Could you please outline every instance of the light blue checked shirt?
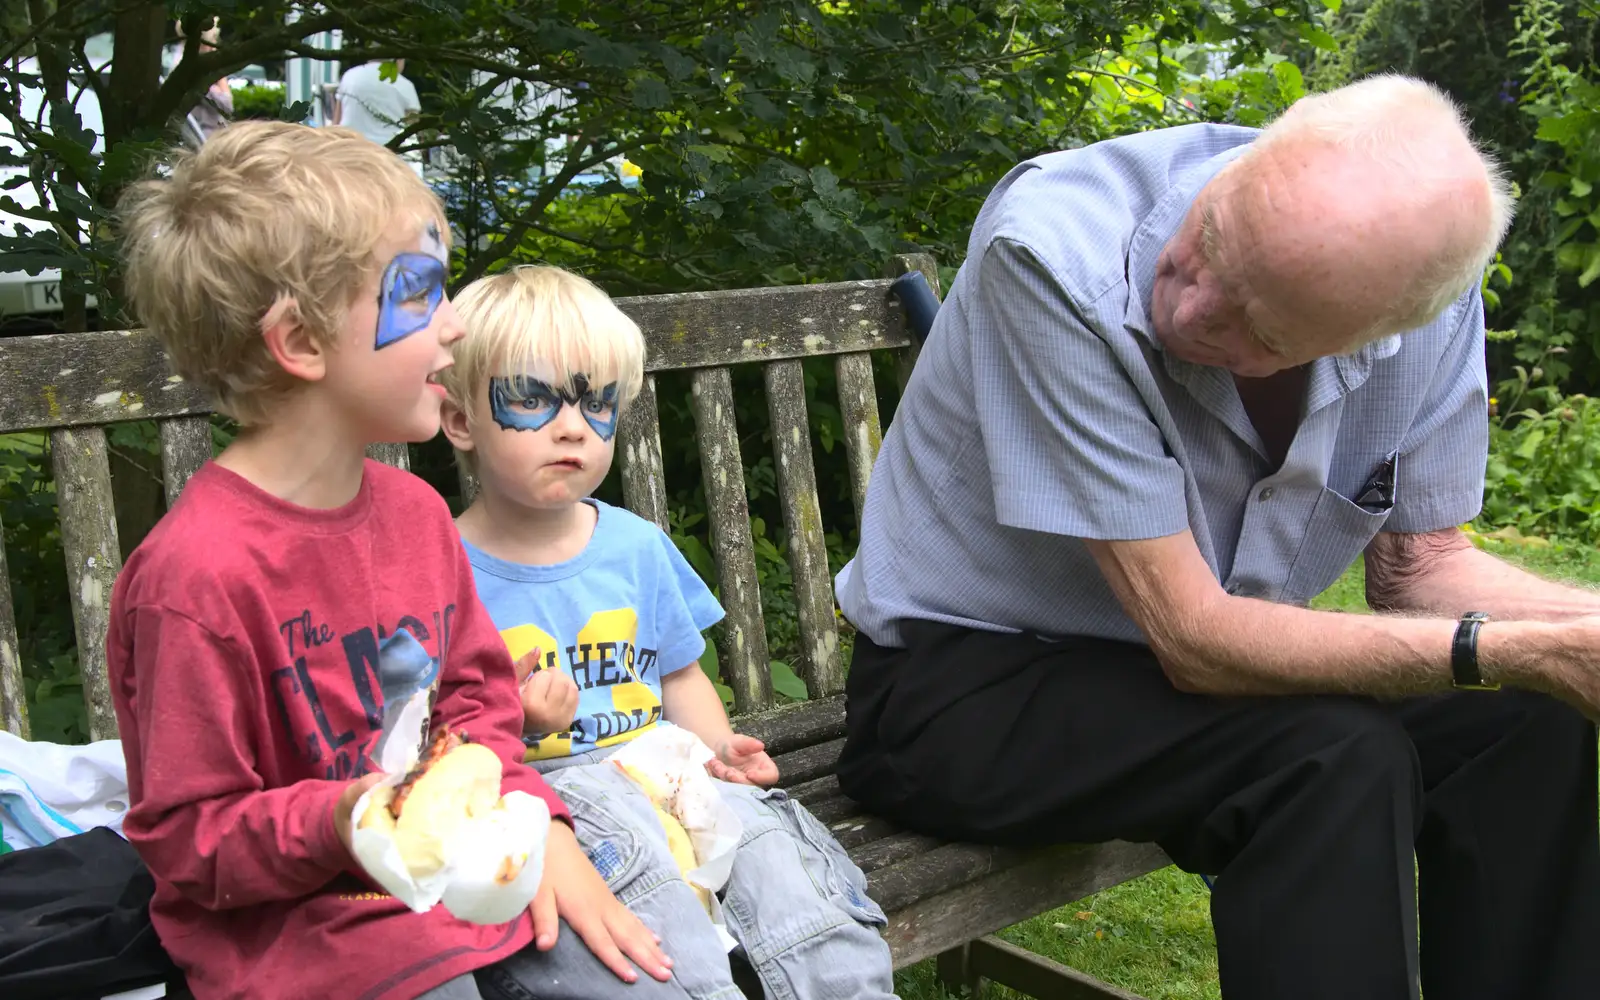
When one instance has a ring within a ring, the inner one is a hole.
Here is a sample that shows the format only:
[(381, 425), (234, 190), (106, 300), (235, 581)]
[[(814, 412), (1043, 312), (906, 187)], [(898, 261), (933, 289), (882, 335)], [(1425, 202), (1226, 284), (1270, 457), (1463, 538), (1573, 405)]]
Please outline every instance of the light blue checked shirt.
[[(835, 581), (843, 613), (877, 644), (901, 646), (900, 622), (917, 618), (989, 630), (1088, 635), (1142, 641), (1081, 540), (1142, 539), (1191, 530), (1205, 559), (1229, 593), (1303, 604), (1335, 581), (1379, 530), (1420, 533), (1464, 523), (1480, 510), (1487, 445), (1487, 399), (1482, 302), (1476, 287), (1427, 326), (1370, 345), (1352, 356), (1319, 359), (1310, 370), (1304, 414), (1282, 467), (1274, 469), (1225, 369), (1190, 364), (1160, 351), (1147, 313), (1157, 261), (1199, 189), (1256, 137), (1255, 129), (1192, 124), (1037, 157), (1011, 170), (991, 193), (974, 225), (968, 251), (883, 442), (868, 489), (860, 549)], [(1390, 457), (1396, 457), (1392, 509), (1372, 513), (1355, 502)]]

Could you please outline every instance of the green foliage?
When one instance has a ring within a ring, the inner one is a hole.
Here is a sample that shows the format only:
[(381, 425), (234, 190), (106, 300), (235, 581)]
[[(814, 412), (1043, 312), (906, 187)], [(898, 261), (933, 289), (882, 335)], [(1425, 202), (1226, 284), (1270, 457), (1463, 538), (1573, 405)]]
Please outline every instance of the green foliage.
[(232, 88), (233, 120), (256, 119), (277, 120), (283, 118), (287, 109), (285, 90), (281, 85), (248, 83), (244, 86)]
[[(1474, 527), (1484, 533), (1510, 533), (1511, 537), (1534, 536), (1544, 544), (1551, 542), (1592, 546), (1600, 539), (1600, 402), (1584, 394), (1567, 394), (1560, 385), (1568, 370), (1563, 363), (1573, 339), (1570, 330), (1538, 330), (1535, 336), (1525, 336), (1525, 328), (1488, 331), (1490, 343), (1511, 348), (1515, 360), (1508, 375), (1493, 386), (1489, 413), (1490, 451), (1486, 469), (1484, 505)], [(1499, 255), (1486, 272), (1483, 284), (1486, 306), (1492, 314), (1502, 305), (1500, 290), (1513, 287), (1513, 273)]]
[(1526, 405), (1491, 423), (1491, 452), (1486, 471), (1485, 505), (1477, 522), (1486, 530), (1512, 526), (1520, 533), (1590, 545), (1600, 544), (1600, 401), (1584, 395), (1563, 396), (1554, 386), (1523, 387), (1517, 398)]
[[(1594, 189), (1600, 182), (1600, 87), (1595, 83), (1593, 62), (1576, 72), (1555, 59), (1566, 52), (1566, 45), (1554, 43), (1541, 47), (1530, 39), (1520, 51), (1529, 57), (1529, 72), (1523, 95), (1523, 107), (1537, 123), (1536, 139), (1553, 144), (1556, 152), (1531, 180), (1553, 198), (1553, 213), (1559, 224), (1553, 238), (1556, 262), (1563, 271), (1577, 274), (1578, 287), (1587, 288), (1600, 274), (1600, 196)], [(1533, 20), (1531, 11), (1528, 30), (1519, 42), (1547, 24), (1548, 19)], [(1541, 0), (1529, 0), (1527, 8), (1534, 8)]]

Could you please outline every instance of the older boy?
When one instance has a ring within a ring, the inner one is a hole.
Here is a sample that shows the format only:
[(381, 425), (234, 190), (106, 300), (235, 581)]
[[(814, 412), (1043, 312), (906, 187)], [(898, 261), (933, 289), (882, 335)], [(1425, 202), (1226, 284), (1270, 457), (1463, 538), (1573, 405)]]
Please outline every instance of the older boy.
[[(541, 986), (538, 961), (521, 963), (519, 984), (504, 983), (504, 961), (537, 938), (539, 949), (556, 947), (559, 916), (624, 980), (638, 978), (619, 951), (662, 980), (670, 973), (648, 930), (616, 903), (576, 843), (565, 807), (520, 759), (520, 719), (510, 659), (480, 604), (443, 500), (412, 476), (363, 458), (374, 441), (425, 441), (437, 432), (449, 346), (463, 331), (445, 292), (448, 259), (441, 206), (401, 161), (348, 130), (246, 122), (223, 131), (196, 154), (180, 155), (168, 177), (133, 187), (123, 205), (128, 288), (140, 318), (161, 338), (181, 376), (206, 388), (242, 428), (233, 443), (192, 478), (178, 504), (131, 556), (113, 593), (108, 659), (133, 800), (124, 829), (156, 878), (152, 922), (198, 998), (476, 997), (475, 977), (500, 996)], [(388, 701), (434, 686), (433, 725), (465, 730), (505, 759), (504, 786), (542, 796), (554, 815), (541, 891), (529, 914), (504, 926), (467, 925), (440, 908), (419, 915), (369, 886), (349, 852), (350, 812), (359, 795), (376, 780), (371, 757)], [(564, 934), (562, 951), (586, 952)]]
[[(884, 923), (883, 913), (865, 894), (865, 879), (823, 826), (773, 785), (779, 772), (759, 741), (733, 732), (718, 695), (697, 661), (705, 647), (701, 632), (724, 615), (715, 599), (661, 529), (631, 513), (588, 498), (610, 469), (620, 413), (642, 383), (645, 344), (637, 327), (599, 289), (580, 277), (554, 268), (521, 267), (470, 285), (459, 299), (468, 334), (455, 348), (456, 363), (446, 374), (445, 432), (480, 484), (479, 496), (457, 521), (485, 604), (520, 667), (531, 670), (521, 690), (529, 754), (573, 811), (579, 838), (620, 898), (665, 935), (676, 957), (675, 980), (694, 998), (737, 998), (726, 953), (699, 898), (682, 878), (648, 798), (603, 757), (656, 725), (675, 724), (693, 732), (716, 753), (708, 767), (744, 827), (724, 901), (729, 930), (744, 948), (771, 997), (884, 997), (892, 993), (891, 955), (873, 926)], [(584, 978), (575, 974), (547, 998), (589, 996)]]

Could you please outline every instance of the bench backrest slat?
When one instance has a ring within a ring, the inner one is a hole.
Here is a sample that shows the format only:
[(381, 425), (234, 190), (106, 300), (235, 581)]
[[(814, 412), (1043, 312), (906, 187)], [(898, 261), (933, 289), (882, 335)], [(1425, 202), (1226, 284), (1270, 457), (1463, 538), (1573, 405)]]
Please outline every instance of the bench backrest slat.
[(863, 518), (866, 494), (871, 472), (881, 441), (881, 427), (870, 354), (859, 353), (839, 356), (834, 363), (853, 502), (858, 526)]
[(616, 304), (640, 325), (647, 342), (646, 370), (654, 371), (725, 365), (900, 347), (909, 343), (898, 308), (891, 305), (885, 293), (889, 282), (885, 280), (861, 281), (621, 298)]
[(639, 393), (623, 410), (618, 435), (618, 447), (624, 503), (632, 512), (654, 523), (664, 531), (669, 529), (668, 511), (664, 478), (658, 402), (654, 374), (646, 374)]
[(105, 652), (110, 599), (121, 560), (113, 498), (106, 434), (100, 427), (59, 428), (51, 432), (52, 465), (60, 514), (61, 534), (85, 700), (88, 708), (88, 727), (90, 740), (116, 739), (117, 729), (107, 672)]
[(15, 623), (9, 576), (3, 542), (3, 524), (0, 524), (0, 726), (15, 735), (28, 740), (30, 731), (26, 706), (24, 679), (22, 675), (19, 643)]
[(701, 368), (692, 373), (691, 389), (714, 560), (717, 568), (719, 594), (726, 616), (719, 634), (718, 655), (723, 680), (733, 691), (736, 711), (743, 712), (769, 706), (773, 701), (766, 636), (730, 375), (728, 368)]
[(408, 445), (401, 443), (373, 444), (367, 448), (367, 454), (371, 458), (403, 470), (409, 471), (410, 466)]
[(174, 505), (190, 477), (212, 456), (213, 449), (210, 419), (206, 416), (187, 416), (166, 419), (159, 422), (163, 484), (166, 504), (169, 509)]
[(774, 447), (780, 508), (784, 517), (801, 644), (801, 661), (798, 672), (812, 698), (821, 698), (844, 689), (837, 623), (818, 498), (804, 388), (804, 375), (800, 360), (783, 360), (768, 363), (763, 370)]
[[(801, 358), (834, 356), (853, 504), (859, 519), (881, 432), (869, 350), (908, 349), (911, 342), (900, 307), (887, 295), (887, 279), (617, 299), (646, 335), (648, 372), (639, 395), (622, 414), (618, 445), (624, 503), (665, 530), (669, 527), (655, 371), (690, 369), (692, 402), (719, 594), (728, 616), (716, 633), (722, 678), (733, 691), (736, 712), (752, 712), (774, 704), (766, 633), (729, 365), (762, 363), (802, 649), (794, 667), (814, 699), (840, 692), (844, 674), (812, 454)], [(159, 427), (163, 488), (169, 508), (197, 469), (213, 454), (209, 403), (195, 387), (172, 373), (156, 339), (144, 331), (124, 331), (0, 339), (0, 433), (48, 430), (77, 646), (92, 740), (117, 735), (104, 657), (110, 595), (121, 564), (105, 426), (120, 421), (154, 419)], [(0, 726), (25, 737), (29, 731), (13, 604), (0, 545)], [(375, 445), (368, 454), (403, 469), (410, 465), (405, 445)], [(890, 274), (916, 267), (932, 272), (931, 259), (909, 254), (891, 263)], [(473, 495), (472, 477), (462, 474), (463, 498)]]
[[(885, 294), (889, 281), (879, 280), (623, 298), (615, 302), (640, 325), (647, 343), (646, 370), (657, 371), (904, 347), (910, 343), (900, 310)], [(0, 432), (207, 414), (211, 407), (204, 393), (171, 371), (158, 340), (146, 330), (0, 338)]]

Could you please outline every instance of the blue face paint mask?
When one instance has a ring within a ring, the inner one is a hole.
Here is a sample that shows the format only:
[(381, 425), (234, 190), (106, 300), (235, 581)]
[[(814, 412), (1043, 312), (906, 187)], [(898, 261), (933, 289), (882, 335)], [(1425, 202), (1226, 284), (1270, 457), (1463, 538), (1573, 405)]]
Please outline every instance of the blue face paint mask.
[(527, 376), (495, 376), (490, 379), (489, 390), (491, 416), (503, 429), (537, 431), (549, 424), (566, 404), (577, 406), (585, 419), (601, 439), (609, 441), (615, 434), (619, 412), (616, 382), (611, 382), (599, 390), (591, 389), (586, 375), (578, 373), (571, 375), (570, 387), (555, 388), (544, 382)]
[(380, 282), (375, 349), (380, 349), (428, 327), (443, 300), (448, 276), (447, 258), (436, 225), (430, 222), (425, 228), (421, 241), (421, 252), (408, 251), (397, 254), (386, 267)]

